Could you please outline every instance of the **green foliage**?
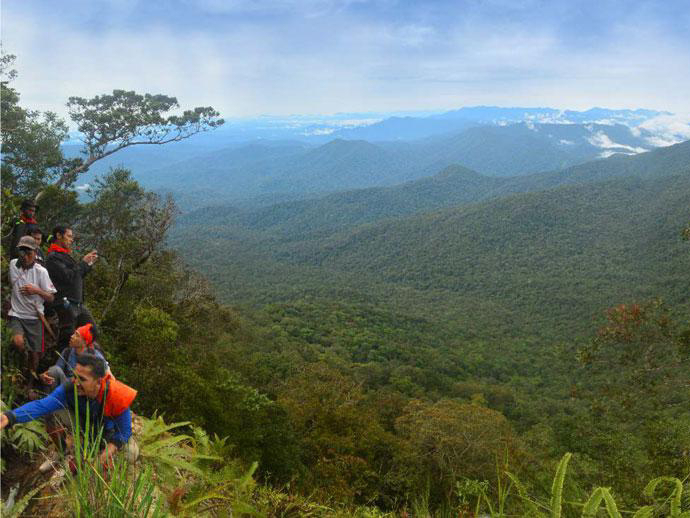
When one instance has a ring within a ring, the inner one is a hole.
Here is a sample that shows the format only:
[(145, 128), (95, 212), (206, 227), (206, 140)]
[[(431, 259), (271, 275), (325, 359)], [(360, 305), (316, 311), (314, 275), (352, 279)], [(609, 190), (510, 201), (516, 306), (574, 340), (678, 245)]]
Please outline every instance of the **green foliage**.
[[(590, 435), (589, 454), (602, 460), (608, 458), (607, 479), (601, 479), (606, 485), (625, 480), (633, 482), (633, 477), (629, 474), (633, 465), (642, 466), (647, 475), (661, 472), (682, 477), (690, 471), (690, 461), (684, 453), (690, 445), (690, 417), (687, 411), (690, 395), (683, 387), (685, 373), (690, 366), (690, 356), (684, 342), (686, 323), (677, 320), (666, 305), (657, 300), (642, 304), (620, 305), (608, 310), (606, 321), (589, 344), (580, 350), (579, 357), (584, 366), (580, 384), (580, 396), (591, 405), (592, 412), (597, 416), (598, 431)], [(639, 487), (643, 479), (631, 484), (626, 493), (632, 492), (632, 485)], [(610, 376), (613, 368), (616, 372), (616, 376)]]
[[(1, 438), (3, 448), (10, 447), (19, 453), (31, 456), (38, 452), (46, 449), (49, 439), (44, 423), (41, 421), (29, 421), (31, 422), (16, 425), (8, 429), (3, 430)], [(9, 405), (0, 400), (0, 411), (5, 412), (11, 408), (11, 399)], [(4, 472), (6, 468), (6, 462), (0, 461), (0, 472)]]
[(656, 508), (661, 507), (664, 509), (668, 506), (668, 513), (671, 518), (682, 518), (690, 516), (690, 509), (682, 510), (682, 499), (684, 492), (683, 482), (677, 478), (671, 477), (659, 477), (649, 482), (644, 491), (644, 496), (651, 501), (655, 501), (655, 494), (659, 485), (670, 484), (673, 486), (673, 490), (669, 496), (660, 502), (657, 502), (656, 506), (647, 506), (643, 508), (652, 512), (656, 510)]
[(112, 170), (104, 179), (96, 179), (89, 192), (93, 200), (84, 207), (82, 220), (77, 228), (83, 248), (98, 250), (99, 254), (108, 264), (107, 275), (101, 276), (99, 288), (104, 292), (106, 302), (100, 313), (100, 318), (105, 318), (122, 291), (130, 276), (141, 272), (143, 268), (163, 247), (164, 238), (173, 220), (176, 209), (170, 197), (162, 203), (156, 194), (144, 190), (132, 179), (129, 171), (121, 169)]
[(559, 463), (553, 482), (551, 492), (551, 500), (550, 504), (551, 512), (551, 518), (560, 518), (561, 514), (563, 495), (563, 487), (568, 464), (572, 455), (568, 453), (563, 456), (563, 457)]
[(138, 94), (134, 91), (114, 90), (112, 94), (103, 94), (90, 99), (71, 96), (67, 104), (71, 120), (77, 124), (78, 131), (83, 134), (89, 156), (100, 155), (112, 150), (107, 149), (112, 145), (116, 149), (135, 144), (146, 143), (162, 144), (186, 138), (200, 131), (217, 127), (223, 124), (223, 120), (218, 118), (220, 114), (210, 107), (199, 107), (186, 111), (181, 115), (165, 115), (170, 111), (180, 107), (176, 98), (160, 94)]
[(405, 455), (414, 466), (411, 472), (416, 472), (421, 481), (427, 479), (431, 481), (430, 505), (435, 506), (443, 504), (450, 505), (459, 480), (465, 479), (486, 480), (494, 473), (496, 462), (503, 452), (509, 452), (511, 458), (519, 460), (520, 452), (509, 424), (500, 413), (481, 406), (449, 400), (441, 400), (432, 404), (413, 400), (406, 407), (396, 423), (396, 428), (409, 442), (411, 451)]
[(621, 518), (621, 515), (613, 498), (608, 488), (598, 487), (600, 488), (595, 489), (588, 501), (584, 505), (582, 514), (583, 518), (594, 518), (598, 513), (602, 500), (605, 502), (606, 510), (610, 518)]
[[(32, 498), (42, 490), (49, 482), (36, 485), (25, 494), (10, 507), (7, 506), (12, 502), (0, 500), (0, 509), (2, 509), (2, 516), (5, 518), (20, 518), (30, 503)], [(13, 490), (9, 490), (11, 495)]]
[[(91, 425), (88, 405), (84, 408), (79, 408), (75, 385), (74, 384), (75, 414), (72, 426), (74, 449), (73, 463), (75, 472), (69, 475), (63, 491), (72, 515), (79, 517), (118, 517), (141, 516), (145, 518), (163, 516), (162, 507), (149, 469), (143, 469), (133, 476), (128, 473), (127, 460), (122, 456), (117, 456), (114, 462), (103, 463), (100, 458), (102, 448), (104, 444), (101, 427), (95, 428)], [(85, 427), (81, 427), (80, 412), (86, 412)], [(64, 461), (66, 471), (70, 471), (70, 462), (66, 457)]]
[[(637, 514), (684, 516), (682, 479), (688, 473), (690, 425), (685, 379), (688, 358), (686, 245), (678, 238), (678, 221), (685, 220), (689, 197), (687, 143), (641, 155), (586, 164), (562, 172), (518, 178), (489, 178), (460, 167), (400, 187), (350, 192), (257, 210), (225, 209), (188, 215), (172, 237), (184, 260), (212, 279), (206, 282), (165, 245), (176, 210), (173, 204), (142, 188), (128, 171), (117, 168), (95, 182), (87, 202), (66, 187), (92, 164), (125, 147), (183, 139), (222, 123), (210, 107), (174, 116), (175, 98), (120, 91), (91, 99), (71, 98), (69, 108), (85, 139), (84, 158), (67, 160), (61, 155), (62, 121), (21, 108), (17, 91), (3, 83), (3, 130), (18, 128), (3, 165), (3, 229), (7, 231), (21, 196), (41, 193), (41, 225), (67, 221), (74, 225), (81, 249), (98, 248), (101, 258), (86, 279), (87, 302), (103, 332), (101, 343), (118, 378), (139, 390), (134, 410), (150, 416), (163, 411), (171, 425), (158, 418), (141, 421), (141, 467), (126, 467), (120, 460), (107, 476), (95, 465), (101, 439), (88, 433), (77, 444), (77, 475), (69, 479), (65, 492), (74, 515), (153, 515), (169, 511), (179, 515), (378, 516), (411, 508), (420, 516), (483, 512), (499, 517), (522, 512), (529, 517), (616, 514), (646, 504)], [(251, 148), (232, 167), (259, 182), (274, 177), (278, 161), (288, 163), (314, 191), (365, 179), (386, 163), (391, 180), (409, 173), (411, 165), (387, 148), (341, 141), (312, 151), (288, 144), (258, 158)], [(661, 294), (680, 316), (655, 303), (627, 304), (610, 310), (601, 331), (583, 347), (582, 338), (592, 335), (591, 316), (620, 301), (645, 300)], [(15, 385), (5, 340), (3, 344), (3, 399)], [(34, 435), (14, 438), (22, 449), (38, 446)], [(533, 144), (523, 127), (508, 131), (519, 142)], [(361, 178), (332, 178), (346, 164)], [(674, 485), (669, 498), (655, 499), (659, 487)], [(497, 459), (509, 460), (517, 474), (507, 474)], [(237, 305), (231, 308), (216, 303), (214, 292)], [(651, 482), (645, 498), (640, 491), (651, 476), (668, 475)], [(542, 165), (564, 158), (547, 154)], [(560, 457), (555, 478), (547, 474)]]
[[(15, 56), (3, 54), (0, 87), (0, 129), (2, 140), (2, 187), (9, 189), (17, 196), (32, 196), (44, 185), (60, 174), (64, 161), (60, 145), (67, 136), (69, 127), (52, 112), (42, 113), (21, 107), (19, 103), (20, 95), (15, 89), (9, 86), (9, 82), (16, 77), (16, 70), (9, 69)], [(8, 208), (3, 205), (3, 212)]]
[[(518, 337), (558, 339), (589, 334), (592, 316), (618, 301), (644, 299), (658, 292), (671, 304), (687, 304), (684, 271), (685, 244), (678, 240), (677, 225), (658, 228), (659, 220), (676, 221), (683, 218), (690, 188), (687, 173), (646, 180), (631, 178), (500, 198), (495, 201), (367, 224), (344, 224), (336, 233), (328, 219), (320, 228), (316, 215), (323, 207), (301, 213), (299, 206), (274, 222), (273, 210), (237, 215), (225, 221), (180, 225), (173, 232), (172, 243), (212, 278), (220, 296), (229, 301), (255, 303), (302, 300), (311, 297), (369, 303), (394, 308), (399, 312), (453, 326), (456, 333), (495, 340)], [(327, 214), (341, 214), (340, 208), (329, 208)], [(212, 246), (207, 237), (214, 235)]]
[(142, 419), (143, 423), (140, 439), (140, 454), (142, 459), (153, 466), (156, 476), (169, 483), (177, 479), (179, 470), (203, 477), (203, 472), (194, 462), (197, 456), (193, 448), (193, 438), (185, 434), (171, 435), (168, 432), (174, 429), (189, 425), (189, 422), (182, 422), (167, 424), (163, 421), (162, 416), (151, 419)]

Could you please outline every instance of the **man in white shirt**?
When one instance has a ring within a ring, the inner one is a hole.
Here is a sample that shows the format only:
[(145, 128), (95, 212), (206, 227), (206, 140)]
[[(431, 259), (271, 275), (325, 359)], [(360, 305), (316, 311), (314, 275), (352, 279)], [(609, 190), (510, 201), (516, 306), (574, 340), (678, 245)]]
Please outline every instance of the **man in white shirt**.
[(8, 325), (12, 334), (12, 343), (21, 352), (28, 351), (27, 360), (30, 373), (29, 384), (32, 384), (39, 361), (44, 351), (44, 331), (42, 317), (44, 310), (44, 302), (53, 302), (53, 295), (56, 291), (46, 269), (36, 262), (36, 250), (38, 246), (36, 240), (30, 236), (22, 236), (17, 245), (18, 258), (11, 261), (9, 268), (9, 277), (12, 288), (10, 317)]

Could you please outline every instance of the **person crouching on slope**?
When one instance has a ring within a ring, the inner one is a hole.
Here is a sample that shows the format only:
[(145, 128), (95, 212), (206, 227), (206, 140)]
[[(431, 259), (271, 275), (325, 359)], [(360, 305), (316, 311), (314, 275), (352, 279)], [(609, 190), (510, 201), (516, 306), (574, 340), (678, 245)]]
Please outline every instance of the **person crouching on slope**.
[(134, 462), (138, 454), (138, 447), (132, 438), (132, 416), (130, 407), (137, 394), (136, 390), (114, 379), (106, 370), (106, 365), (103, 360), (92, 353), (86, 352), (77, 356), (72, 380), (64, 383), (43, 399), (35, 400), (3, 414), (0, 420), (0, 429), (19, 423), (25, 423), (47, 415), (67, 410), (73, 423), (77, 406), (81, 430), (85, 429), (88, 404), (91, 428), (97, 435), (102, 428), (102, 437), (105, 443), (99, 459), (104, 467), (112, 466), (112, 457), (117, 450), (122, 450), (129, 461)]
[(60, 354), (58, 361), (44, 372), (40, 376), (41, 381), (50, 388), (51, 391), (69, 380), (73, 376), (78, 355), (85, 353), (88, 350), (105, 362), (106, 368), (106, 374), (111, 374), (107, 361), (101, 352), (94, 347), (94, 342), (97, 338), (97, 330), (93, 324), (89, 323), (76, 329), (70, 338), (69, 347), (64, 349)]

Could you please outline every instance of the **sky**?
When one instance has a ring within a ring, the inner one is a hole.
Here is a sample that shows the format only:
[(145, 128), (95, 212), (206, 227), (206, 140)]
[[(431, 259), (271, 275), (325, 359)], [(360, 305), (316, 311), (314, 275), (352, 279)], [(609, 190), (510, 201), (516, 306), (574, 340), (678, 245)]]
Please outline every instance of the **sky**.
[(177, 96), (182, 106), (213, 106), (226, 118), (266, 115), (440, 111), (475, 105), (536, 106), (583, 110), (593, 107), (654, 109), (690, 114), (690, 1), (686, 0), (442, 0), (436, 1), (410, 0), (2, 0), (0, 15), (3, 52), (17, 55), (14, 87), (21, 93), (23, 106), (65, 114), (68, 96), (88, 97), (121, 89)]

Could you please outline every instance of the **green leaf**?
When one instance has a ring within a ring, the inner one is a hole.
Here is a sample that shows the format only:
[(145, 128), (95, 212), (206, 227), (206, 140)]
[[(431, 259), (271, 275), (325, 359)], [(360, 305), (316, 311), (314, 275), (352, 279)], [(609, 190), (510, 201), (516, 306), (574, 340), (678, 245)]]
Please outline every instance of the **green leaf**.
[(560, 518), (562, 510), (562, 503), (563, 487), (568, 464), (572, 455), (571, 453), (566, 453), (562, 458), (558, 465), (552, 485), (550, 507), (551, 505), (551, 518)]
[(683, 485), (681, 481), (674, 477), (658, 477), (649, 482), (643, 491), (644, 496), (654, 501), (654, 495), (658, 485), (665, 482), (669, 483), (674, 485), (674, 489), (668, 498), (670, 501), (670, 516), (673, 518), (679, 518), (681, 515), (681, 500), (683, 489)]

